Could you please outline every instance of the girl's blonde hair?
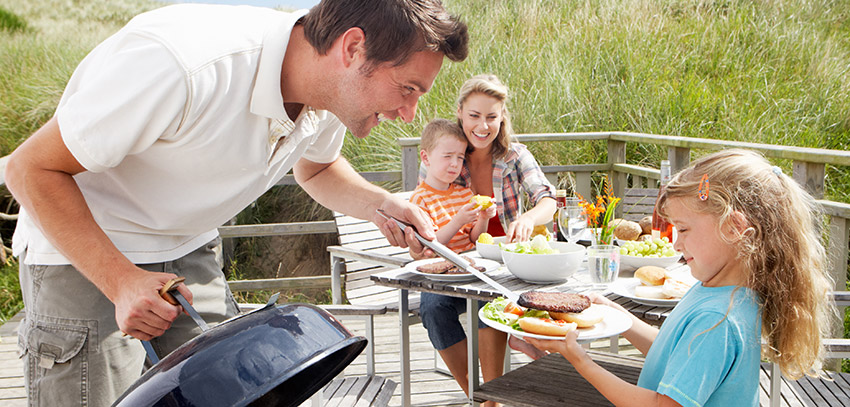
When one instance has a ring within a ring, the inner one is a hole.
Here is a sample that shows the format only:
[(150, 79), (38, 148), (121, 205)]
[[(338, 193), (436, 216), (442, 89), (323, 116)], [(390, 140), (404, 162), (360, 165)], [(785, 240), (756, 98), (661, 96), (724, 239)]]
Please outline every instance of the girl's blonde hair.
[[(821, 243), (821, 224), (817, 203), (798, 183), (773, 166), (759, 153), (747, 150), (731, 149), (715, 153), (698, 160), (671, 179), (658, 201), (659, 214), (666, 218), (665, 205), (670, 198), (684, 198), (687, 206), (697, 212), (719, 217), (718, 229), (733, 223), (733, 215), (737, 212), (746, 218), (747, 228), (730, 242), (738, 249), (738, 258), (746, 275), (746, 286), (760, 295), (762, 320), (763, 355), (780, 366), (783, 374), (794, 379), (807, 375), (818, 376), (821, 370), (824, 354), (821, 339), (829, 334), (835, 309), (828, 293), (832, 286), (824, 247)], [(701, 192), (707, 198), (702, 201)], [(703, 182), (704, 175), (708, 185)]]
[[(495, 158), (502, 159), (507, 155), (510, 146), (512, 130), (510, 115), (507, 105), (508, 103), (508, 89), (495, 75), (489, 74), (481, 74), (468, 79), (461, 87), (457, 101), (457, 106), (458, 110), (462, 109), (463, 105), (469, 96), (476, 93), (481, 93), (494, 98), (502, 103), (502, 120), (500, 128), (496, 138), (492, 143), (491, 152)], [(463, 123), (461, 117), (457, 117), (457, 121), (459, 126), (463, 129)]]

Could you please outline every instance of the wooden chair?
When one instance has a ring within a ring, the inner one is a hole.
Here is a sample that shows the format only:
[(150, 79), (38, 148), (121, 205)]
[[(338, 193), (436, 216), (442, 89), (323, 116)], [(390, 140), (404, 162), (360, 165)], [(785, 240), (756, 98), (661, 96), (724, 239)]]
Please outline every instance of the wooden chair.
[[(342, 304), (347, 303), (356, 305), (385, 306), (391, 311), (398, 311), (398, 295), (395, 289), (375, 285), (370, 278), (372, 274), (403, 266), (412, 260), (407, 249), (391, 246), (374, 223), (335, 212), (334, 218), (339, 236), (339, 245), (329, 246), (327, 249), (331, 256), (332, 304)], [(411, 295), (411, 310), (418, 310), (418, 296)], [(404, 192), (396, 194), (405, 199), (409, 198), (412, 192)]]
[[(403, 266), (412, 261), (407, 249), (391, 246), (375, 224), (371, 222), (335, 212), (334, 217), (339, 235), (340, 244), (326, 248), (331, 255), (332, 302), (337, 305), (348, 304), (369, 307), (383, 307), (390, 312), (398, 312), (398, 290), (374, 284), (370, 278), (373, 274)], [(419, 323), (419, 293), (411, 292), (409, 296), (409, 324)], [(449, 372), (440, 366), (440, 358), (435, 355), (434, 362), (435, 370), (449, 375)], [(410, 197), (411, 191), (397, 194), (405, 199)]]
[[(340, 245), (327, 247), (331, 257), (332, 299), (333, 304), (349, 304), (368, 307), (385, 307), (388, 312), (398, 312), (398, 289), (376, 285), (370, 278), (373, 274), (401, 267), (412, 261), (407, 249), (391, 246), (374, 223), (335, 212), (334, 216), (339, 235)], [(419, 306), (420, 292), (409, 292), (409, 310), (408, 323), (412, 324), (419, 323)], [(434, 359), (434, 369), (442, 374), (451, 375), (435, 350)], [(413, 191), (409, 191), (396, 194), (407, 200)], [(509, 350), (506, 356), (506, 371), (510, 369)]]
[(658, 188), (631, 188), (625, 190), (622, 200), (619, 206), (622, 211), (621, 217), (625, 219), (637, 222), (641, 220), (644, 216), (649, 216), (653, 215), (654, 207), (658, 192)]

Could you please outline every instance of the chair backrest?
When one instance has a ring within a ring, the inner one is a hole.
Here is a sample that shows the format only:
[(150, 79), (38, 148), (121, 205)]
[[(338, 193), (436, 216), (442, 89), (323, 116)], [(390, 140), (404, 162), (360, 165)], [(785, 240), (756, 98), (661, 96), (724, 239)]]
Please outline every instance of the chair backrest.
[[(370, 278), (373, 274), (388, 270), (399, 265), (390, 265), (375, 258), (389, 257), (401, 260), (405, 262), (411, 260), (407, 249), (391, 246), (387, 240), (374, 223), (335, 212), (333, 216), (338, 228), (340, 246), (356, 253), (350, 255), (336, 254), (345, 258), (344, 268), (342, 272), (343, 284), (348, 302), (355, 305), (385, 306), (391, 310), (397, 310), (398, 294), (396, 289), (376, 285)], [(418, 299), (411, 298), (410, 309), (418, 308)], [(407, 199), (411, 196), (411, 192), (404, 192), (397, 195)]]
[(622, 218), (636, 222), (646, 216), (652, 216), (659, 189), (655, 188), (631, 188), (625, 190), (623, 198), (620, 206), (622, 209)]

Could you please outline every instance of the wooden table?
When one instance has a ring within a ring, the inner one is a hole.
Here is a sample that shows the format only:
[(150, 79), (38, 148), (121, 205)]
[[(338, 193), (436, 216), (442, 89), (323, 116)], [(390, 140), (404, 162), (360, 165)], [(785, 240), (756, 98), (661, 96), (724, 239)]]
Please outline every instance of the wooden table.
[[(377, 284), (399, 289), (400, 363), (402, 406), (410, 406), (410, 348), (409, 322), (406, 317), (409, 311), (408, 295), (410, 291), (428, 292), (467, 299), (467, 310), (477, 310), (476, 300), (490, 301), (500, 296), (500, 293), (485, 283), (479, 280), (455, 283), (433, 281), (423, 276), (410, 272), (406, 269), (400, 268), (372, 275), (371, 279)], [(546, 285), (526, 283), (516, 278), (504, 266), (493, 272), (488, 272), (489, 276), (512, 291), (519, 293), (532, 290), (567, 292), (583, 292), (592, 289), (585, 265), (566, 282)], [(660, 325), (672, 308), (647, 306), (634, 303), (627, 298), (610, 293), (606, 295), (640, 318), (653, 324)], [(468, 346), (469, 397), (474, 400), (473, 394), (480, 389), (478, 363), (478, 344), (477, 329), (469, 329)], [(466, 312), (467, 326), (475, 328), (478, 324), (478, 312)], [(464, 255), (475, 258), (480, 258), (476, 252), (469, 252)], [(612, 347), (616, 346), (617, 336), (612, 341)]]
[[(581, 376), (565, 358), (559, 354), (549, 354), (522, 367), (481, 385), (474, 397), (476, 402), (493, 401), (516, 407), (579, 406), (611, 406), (612, 404)], [(589, 351), (588, 353), (595, 362), (618, 377), (632, 384), (636, 385), (644, 360), (632, 357)]]

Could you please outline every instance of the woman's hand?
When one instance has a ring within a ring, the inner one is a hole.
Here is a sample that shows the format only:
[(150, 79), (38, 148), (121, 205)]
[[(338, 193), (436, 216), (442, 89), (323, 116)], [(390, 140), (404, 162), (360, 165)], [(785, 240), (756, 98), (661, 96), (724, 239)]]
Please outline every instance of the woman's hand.
[(531, 216), (527, 216), (527, 214), (523, 214), (508, 226), (506, 233), (508, 243), (515, 242), (526, 241), (530, 240), (535, 224)]

